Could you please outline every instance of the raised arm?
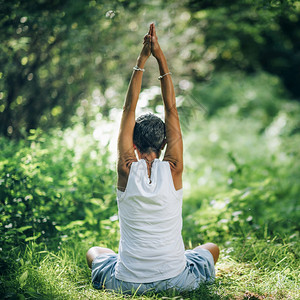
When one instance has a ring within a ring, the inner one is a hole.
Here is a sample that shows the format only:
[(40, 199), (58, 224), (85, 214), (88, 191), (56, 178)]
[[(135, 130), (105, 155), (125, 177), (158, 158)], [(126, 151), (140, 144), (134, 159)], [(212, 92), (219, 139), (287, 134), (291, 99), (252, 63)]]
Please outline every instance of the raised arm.
[(126, 187), (130, 168), (132, 162), (137, 160), (134, 152), (133, 139), (133, 134), (135, 123), (135, 111), (141, 88), (143, 72), (144, 67), (145, 63), (151, 54), (151, 43), (150, 28), (149, 31), (145, 36), (142, 50), (137, 60), (136, 66), (133, 71), (127, 92), (124, 105), (123, 110), (120, 127), (118, 141), (118, 161), (117, 165), (118, 177), (118, 190), (124, 191)]
[(165, 110), (165, 118), (166, 134), (167, 146), (164, 158), (164, 160), (170, 163), (174, 185), (177, 190), (181, 188), (182, 186), (183, 158), (183, 145), (179, 119), (178, 112), (176, 106), (175, 92), (170, 72), (167, 63), (166, 59), (162, 51), (158, 42), (154, 23), (150, 25), (151, 43), (151, 51), (153, 55), (156, 59), (158, 63), (160, 74), (162, 96)]

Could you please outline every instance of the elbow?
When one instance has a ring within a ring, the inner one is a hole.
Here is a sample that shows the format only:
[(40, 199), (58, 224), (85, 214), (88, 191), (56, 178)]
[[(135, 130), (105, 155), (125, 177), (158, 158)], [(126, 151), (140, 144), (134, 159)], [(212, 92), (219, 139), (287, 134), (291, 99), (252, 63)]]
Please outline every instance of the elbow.
[(177, 174), (182, 174), (184, 169), (183, 163), (178, 163), (180, 164), (177, 164), (175, 171)]
[(173, 173), (177, 174), (181, 174), (183, 173), (184, 165), (183, 167), (183, 162), (181, 161), (173, 161), (175, 160), (171, 161), (169, 159), (169, 163), (171, 167)]

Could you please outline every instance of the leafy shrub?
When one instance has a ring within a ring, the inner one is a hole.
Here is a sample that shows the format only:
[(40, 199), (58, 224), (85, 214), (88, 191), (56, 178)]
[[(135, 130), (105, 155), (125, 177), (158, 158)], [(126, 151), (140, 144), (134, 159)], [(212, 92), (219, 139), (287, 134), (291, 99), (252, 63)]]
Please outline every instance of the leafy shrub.
[[(294, 241), (299, 235), (299, 223), (300, 215), (299, 198), (300, 190), (298, 182), (300, 175), (299, 153), (298, 148), (300, 143), (299, 128), (299, 118), (300, 108), (298, 102), (282, 101), (277, 93), (269, 87), (269, 96), (261, 99), (254, 99), (255, 105), (247, 104), (248, 115), (243, 107), (244, 99), (236, 97), (242, 90), (231, 90), (232, 94), (231, 101), (207, 118), (199, 114), (189, 125), (189, 132), (185, 137), (185, 184), (184, 223), (183, 232), (185, 240), (195, 244), (210, 240), (221, 243), (240, 237), (252, 236), (256, 238), (269, 238), (277, 235), (290, 237)], [(263, 93), (264, 79), (259, 83), (260, 76), (252, 81), (257, 83), (252, 87), (256, 94)], [(239, 86), (246, 86), (245, 82), (239, 82)], [(224, 94), (228, 90), (225, 85)], [(236, 100), (235, 104), (232, 99)]]
[(264, 124), (268, 124), (276, 115), (280, 109), (282, 103), (282, 99), (286, 93), (280, 82), (279, 78), (265, 73), (256, 73), (250, 76), (240, 72), (221, 72), (215, 74), (210, 81), (200, 84), (196, 84), (190, 93), (186, 95), (188, 99), (194, 103), (194, 108), (200, 105), (204, 106), (206, 115), (211, 116), (215, 115), (224, 108), (229, 108), (237, 114), (238, 116), (247, 118), (250, 114), (260, 119)]
[(114, 185), (115, 175), (112, 164), (110, 163), (108, 150), (99, 148), (96, 142), (88, 135), (83, 135), (82, 128), (79, 127), (73, 131), (69, 130), (64, 133), (57, 131), (51, 136), (42, 133), (38, 131), (33, 131), (26, 141), (13, 142), (4, 138), (0, 138), (0, 145), (2, 150), (0, 154), (0, 197), (1, 201), (0, 240), (2, 247), (1, 255), (2, 265), (8, 259), (10, 248), (33, 241), (57, 246), (61, 239), (67, 239), (70, 234), (84, 236), (94, 235), (99, 236), (117, 231), (115, 227), (111, 229), (104, 222), (116, 214), (116, 209)]

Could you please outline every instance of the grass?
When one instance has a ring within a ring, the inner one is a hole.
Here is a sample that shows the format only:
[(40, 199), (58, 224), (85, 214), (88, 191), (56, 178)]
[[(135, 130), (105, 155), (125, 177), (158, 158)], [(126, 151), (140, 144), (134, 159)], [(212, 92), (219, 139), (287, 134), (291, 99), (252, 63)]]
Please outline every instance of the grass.
[[(120, 299), (128, 298), (137, 299), (296, 299), (300, 299), (299, 270), (299, 243), (287, 243), (287, 241), (270, 240), (242, 241), (235, 241), (235, 245), (231, 244), (229, 248), (223, 247), (221, 253), (220, 259), (216, 266), (217, 276), (214, 284), (201, 286), (198, 290), (188, 293), (179, 294), (172, 292), (167, 292), (157, 295), (151, 294), (143, 296), (126, 296), (102, 290), (95, 290), (92, 286), (90, 280), (90, 272), (85, 261), (85, 253), (93, 241), (80, 241), (72, 239), (60, 246), (61, 250), (44, 250), (34, 243), (26, 247), (25, 252), (20, 252), (17, 248), (11, 251), (11, 264), (9, 270), (3, 274), (1, 281), (1, 299)], [(249, 250), (246, 255), (243, 255), (247, 249)]]

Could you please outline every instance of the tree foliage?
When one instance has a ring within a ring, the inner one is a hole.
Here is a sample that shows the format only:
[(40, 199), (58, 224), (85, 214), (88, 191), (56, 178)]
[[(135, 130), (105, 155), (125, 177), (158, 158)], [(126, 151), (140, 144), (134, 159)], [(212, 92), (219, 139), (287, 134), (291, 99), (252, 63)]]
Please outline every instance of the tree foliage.
[[(132, 67), (138, 54), (143, 35), (151, 21), (157, 22), (160, 41), (168, 57), (177, 89), (177, 95), (185, 95), (186, 81), (198, 88), (199, 83), (210, 82), (217, 73), (239, 71), (246, 74), (252, 74), (263, 70), (279, 77), (292, 97), (299, 100), (299, 63), (300, 6), (299, 1), (288, 0), (282, 1), (269, 0), (261, 1), (240, 0), (230, 1), (157, 1), (149, 3), (144, 1), (104, 0), (77, 1), (63, 0), (50, 1), (46, 0), (32, 1), (15, 0), (9, 1), (1, 0), (0, 31), (1, 44), (0, 49), (0, 134), (12, 137), (23, 137), (33, 128), (66, 127), (74, 122), (73, 116), (78, 116), (81, 121), (86, 123), (98, 113), (105, 117), (109, 115), (111, 108), (121, 106)], [(154, 84), (153, 78), (154, 66), (149, 65), (145, 74), (144, 87), (148, 87)]]
[(30, 1), (15, 0), (11, 1), (1, 1), (1, 33), (1, 51), (0, 62), (2, 67), (1, 74), (1, 98), (0, 102), (1, 134), (6, 135), (19, 136), (33, 128), (48, 128), (55, 125), (64, 127), (69, 124), (69, 118), (75, 111), (79, 102), (90, 92), (91, 86), (96, 86), (104, 91), (107, 87), (107, 75), (116, 67), (111, 65), (114, 54), (112, 42), (118, 39), (122, 31), (115, 18), (117, 8), (130, 3), (119, 1), (66, 1), (62, 0), (50, 1)]
[[(197, 28), (194, 41), (201, 44), (201, 38), (205, 47), (200, 51), (191, 53), (191, 59), (194, 61), (200, 61), (203, 57), (212, 62), (216, 71), (229, 70), (242, 70), (247, 73), (251, 73), (263, 70), (280, 77), (287, 88), (293, 96), (298, 99), (300, 98), (299, 80), (300, 76), (300, 61), (299, 57), (300, 45), (299, 41), (300, 29), (300, 2), (291, 0), (281, 1), (268, 0), (264, 1), (239, 0), (233, 1), (195, 1), (191, 0), (186, 3), (186, 7), (191, 11), (192, 15), (190, 26)], [(205, 73), (198, 72), (200, 79)]]

